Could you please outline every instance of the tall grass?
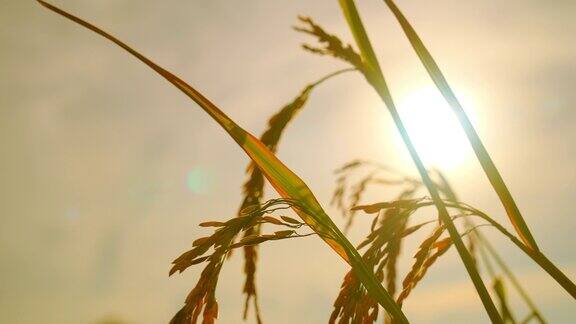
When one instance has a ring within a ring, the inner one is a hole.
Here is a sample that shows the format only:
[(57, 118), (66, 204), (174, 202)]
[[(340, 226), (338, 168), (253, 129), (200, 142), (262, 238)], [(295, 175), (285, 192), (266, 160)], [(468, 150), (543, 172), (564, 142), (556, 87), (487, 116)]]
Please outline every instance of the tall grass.
[(462, 241), (456, 228), (452, 221), (444, 204), (441, 199), (438, 191), (431, 179), (422, 161), (411, 140), (399, 115), (376, 57), (362, 23), (353, 0), (340, 0), (341, 7), (356, 41), (360, 49), (364, 60), (367, 66), (367, 70), (365, 76), (368, 81), (374, 88), (386, 105), (390, 114), (415, 165), (425, 186), (430, 194), (438, 211), (440, 219), (445, 223), (459, 254), (488, 314), (493, 322), (501, 322), (501, 319), (491, 298), (476, 268), (473, 260)]
[(399, 9), (392, 0), (384, 0), (398, 21), (415, 51), (437, 87), (452, 108), (460, 123), (479, 161), (489, 180), (505, 208), (508, 216), (516, 231), (526, 245), (533, 249), (538, 249), (537, 245), (527, 225), (500, 174), (467, 115), (437, 64), (419, 37), (414, 29)]
[(523, 242), (525, 246), (524, 250), (532, 249), (533, 259), (542, 259), (538, 263), (559, 283), (576, 299), (576, 286), (556, 267), (541, 253), (538, 252), (538, 246), (529, 229), (503, 179), (478, 135), (460, 103), (437, 64), (419, 37), (414, 29), (399, 9), (392, 0), (384, 0), (400, 24), (412, 46), (437, 87), (451, 107), (458, 119), (484, 171), (503, 205), (510, 220), (520, 238)]
[[(322, 208), (306, 184), (277, 158), (261, 141), (240, 127), (226, 115), (215, 105), (198, 91), (176, 76), (153, 62), (121, 41), (97, 27), (77, 17), (43, 1), (39, 1), (43, 6), (85, 27), (108, 39), (128, 52), (148, 66), (180, 90), (195, 102), (223, 128), (245, 152), (281, 196), (294, 202), (291, 206), (298, 215), (337, 253), (352, 266), (356, 274), (363, 284), (386, 310), (400, 323), (408, 323), (407, 319), (400, 309), (372, 272), (368, 268), (357, 251)], [(187, 321), (196, 317), (196, 311), (204, 307), (197, 304), (205, 305), (205, 316), (208, 322), (212, 321), (217, 315), (217, 304), (213, 297), (205, 301), (205, 294), (201, 294), (199, 299), (189, 298), (186, 306), (177, 318), (177, 321)], [(225, 246), (235, 237), (232, 235), (219, 246)], [(216, 239), (203, 241), (202, 243), (210, 242), (214, 246)], [(216, 283), (214, 282), (209, 290), (214, 291)], [(188, 262), (191, 266), (195, 262), (194, 258)], [(197, 297), (194, 290), (192, 296)], [(204, 246), (198, 242), (199, 247)], [(191, 254), (196, 257), (195, 253)]]
[[(488, 153), (437, 65), (408, 21), (391, 0), (384, 0), (399, 22), (426, 69), (458, 117), (483, 168), (504, 206), (519, 239), (486, 213), (459, 200), (444, 177), (437, 172), (429, 171), (423, 163), (396, 109), (395, 103), (353, 0), (338, 0), (359, 51), (326, 31), (309, 17), (299, 17), (301, 25), (296, 30), (317, 38), (319, 46), (304, 44), (304, 49), (315, 54), (332, 56), (349, 64), (350, 68), (331, 73), (308, 85), (289, 103), (272, 116), (265, 131), (258, 139), (242, 128), (218, 107), (189, 84), (118, 39), (92, 24), (44, 1), (38, 0), (41, 5), (113, 42), (148, 66), (199, 105), (232, 138), (251, 160), (247, 169), (248, 177), (243, 187), (243, 197), (237, 215), (225, 221), (204, 221), (200, 226), (212, 229), (212, 234), (195, 240), (191, 249), (174, 260), (170, 275), (200, 264), (205, 265), (198, 281), (187, 297), (182, 308), (172, 319), (171, 323), (196, 323), (202, 314), (202, 323), (214, 323), (218, 317), (217, 287), (220, 271), (233, 250), (241, 248), (244, 253), (244, 270), (246, 277), (243, 290), (245, 297), (244, 318), (246, 319), (250, 304), (254, 307), (257, 323), (263, 323), (256, 286), (257, 246), (269, 242), (317, 235), (352, 267), (344, 277), (329, 323), (368, 323), (377, 321), (382, 306), (386, 322), (409, 323), (401, 308), (403, 303), (413, 292), (429, 271), (453, 245), (456, 249), (491, 321), (495, 323), (515, 323), (520, 318), (510, 306), (505, 284), (511, 283), (531, 310), (524, 320), (535, 319), (544, 324), (544, 317), (497, 251), (480, 231), (481, 226), (493, 228), (506, 237), (546, 271), (576, 299), (576, 286), (540, 251), (511, 195)], [(323, 209), (308, 186), (275, 155), (287, 127), (305, 106), (314, 89), (327, 80), (349, 71), (356, 71), (362, 74), (384, 102), (421, 177), (416, 179), (376, 163), (356, 160), (337, 170), (338, 180), (332, 203), (348, 218), (346, 228), (353, 226), (355, 213), (363, 212), (373, 216), (373, 222), (364, 240), (354, 246)], [(432, 230), (419, 245), (412, 266), (399, 285), (398, 264), (404, 241), (415, 233), (432, 226)], [(381, 185), (402, 187), (401, 193), (393, 200), (360, 205), (363, 195), (370, 188)], [(432, 206), (437, 210), (437, 219), (421, 222), (413, 215), (418, 211), (425, 211)], [(280, 198), (263, 201), (265, 180), (272, 185)], [(352, 186), (353, 173), (365, 168), (373, 169)], [(492, 295), (486, 286), (480, 274), (483, 268), (492, 282)], [(285, 215), (278, 215), (291, 209), (301, 220)], [(422, 188), (427, 191), (430, 198), (421, 195)], [(264, 233), (270, 226), (276, 229), (271, 233)]]

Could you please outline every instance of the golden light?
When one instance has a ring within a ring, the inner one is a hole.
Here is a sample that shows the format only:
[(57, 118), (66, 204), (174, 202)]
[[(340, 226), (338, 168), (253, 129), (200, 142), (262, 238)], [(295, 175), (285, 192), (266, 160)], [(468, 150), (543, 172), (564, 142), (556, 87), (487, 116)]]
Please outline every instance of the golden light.
[[(435, 167), (446, 171), (456, 168), (472, 157), (473, 153), (470, 148), (465, 134), (450, 107), (436, 88), (432, 86), (419, 89), (408, 94), (398, 102), (398, 111), (418, 152), (427, 167)], [(459, 97), (470, 119), (474, 122), (474, 115), (470, 108), (471, 101), (469, 97)], [(402, 140), (397, 136), (397, 144), (403, 146)]]

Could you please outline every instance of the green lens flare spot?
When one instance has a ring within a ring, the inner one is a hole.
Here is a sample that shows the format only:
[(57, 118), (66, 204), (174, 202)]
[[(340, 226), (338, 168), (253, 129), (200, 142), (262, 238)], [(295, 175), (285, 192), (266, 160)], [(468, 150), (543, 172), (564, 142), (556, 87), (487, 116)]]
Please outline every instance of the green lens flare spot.
[(189, 190), (193, 193), (198, 194), (206, 193), (208, 189), (210, 177), (207, 171), (201, 168), (195, 168), (191, 170), (186, 174), (186, 185)]

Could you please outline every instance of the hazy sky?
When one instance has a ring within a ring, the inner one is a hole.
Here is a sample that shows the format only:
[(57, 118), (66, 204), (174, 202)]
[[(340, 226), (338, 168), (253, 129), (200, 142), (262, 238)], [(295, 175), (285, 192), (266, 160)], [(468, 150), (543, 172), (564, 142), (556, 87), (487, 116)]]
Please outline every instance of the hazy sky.
[[(203, 220), (224, 220), (233, 216), (239, 203), (247, 158), (197, 106), (139, 62), (101, 38), (41, 8), (34, 1), (0, 0), (0, 220), (0, 323), (93, 323), (109, 315), (134, 323), (168, 322), (198, 278), (198, 267), (169, 279), (167, 275), (170, 262), (206, 231), (196, 227)], [(576, 279), (573, 202), (576, 197), (576, 113), (572, 104), (576, 101), (576, 1), (512, 1), (397, 0), (441, 66), (458, 95), (465, 97), (481, 136), (514, 195), (542, 250), (572, 279)], [(260, 135), (270, 114), (292, 99), (305, 84), (346, 65), (332, 59), (313, 56), (300, 50), (299, 43), (312, 40), (291, 30), (298, 14), (308, 15), (345, 40), (352, 41), (336, 1), (222, 1), (59, 0), (54, 3), (84, 17), (116, 35), (196, 86), (246, 129)], [(414, 174), (384, 106), (360, 76), (348, 73), (328, 82), (313, 94), (306, 108), (288, 129), (278, 155), (307, 182), (339, 225), (344, 222), (329, 203), (334, 184), (333, 169), (357, 157), (377, 160)], [(261, 251), (258, 279), (264, 319), (269, 323), (325, 323), (347, 267), (320, 239), (310, 238), (266, 245)], [(454, 250), (447, 253), (403, 306), (414, 323), (481, 322), (489, 321)], [(357, 1), (395, 98), (402, 102), (431, 83), (383, 1)], [(487, 231), (551, 323), (572, 323), (576, 318), (574, 300), (507, 241)], [(469, 151), (463, 151), (466, 161), (445, 170), (462, 198), (487, 211), (508, 226), (503, 210)], [(238, 323), (241, 318), (242, 263), (239, 254), (225, 265), (218, 289), (221, 323)], [(404, 269), (409, 266), (415, 242), (405, 252)], [(356, 243), (366, 229), (365, 225), (351, 234)], [(373, 192), (375, 199), (390, 199), (389, 192)], [(525, 309), (521, 302), (513, 303), (520, 311)]]

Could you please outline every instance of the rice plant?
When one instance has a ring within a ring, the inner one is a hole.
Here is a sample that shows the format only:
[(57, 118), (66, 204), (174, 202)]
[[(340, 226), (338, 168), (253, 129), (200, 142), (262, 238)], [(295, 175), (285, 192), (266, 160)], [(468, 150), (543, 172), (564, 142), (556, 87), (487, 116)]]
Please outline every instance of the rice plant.
[[(270, 118), (266, 129), (258, 139), (231, 119), (215, 104), (186, 82), (120, 40), (92, 24), (44, 1), (37, 0), (42, 6), (108, 39), (149, 67), (195, 102), (238, 144), (251, 160), (238, 212), (225, 221), (205, 220), (199, 226), (212, 230), (211, 234), (194, 240), (191, 248), (174, 260), (168, 275), (180, 273), (193, 266), (203, 267), (200, 277), (170, 322), (179, 323), (215, 323), (218, 316), (217, 286), (221, 269), (234, 250), (242, 250), (244, 257), (244, 320), (252, 308), (258, 323), (263, 323), (263, 311), (259, 307), (256, 274), (258, 263), (258, 245), (315, 235), (326, 242), (351, 268), (342, 280), (332, 313), (325, 316), (329, 323), (369, 323), (381, 320), (387, 323), (408, 323), (410, 316), (402, 311), (403, 302), (413, 294), (430, 269), (454, 246), (492, 323), (525, 323), (531, 321), (546, 323), (545, 317), (490, 242), (483, 235), (481, 229), (490, 228), (508, 239), (550, 275), (563, 289), (576, 299), (576, 285), (541, 252), (499, 172), (443, 74), (415, 30), (392, 0), (384, 0), (385, 5), (392, 11), (427, 71), (457, 116), (481, 165), (504, 207), (515, 233), (478, 208), (459, 200), (442, 173), (425, 167), (397, 110), (394, 99), (353, 0), (338, 0), (356, 44), (347, 44), (309, 17), (299, 16), (295, 30), (310, 37), (303, 49), (315, 55), (331, 56), (348, 64), (349, 68), (331, 73), (305, 86), (299, 94)], [(336, 185), (332, 202), (347, 220), (345, 230), (341, 231), (322, 207), (305, 182), (275, 155), (287, 127), (304, 107), (315, 89), (330, 79), (352, 72), (361, 74), (385, 104), (418, 171), (417, 179), (378, 162), (355, 160), (336, 170)], [(411, 269), (405, 274), (399, 273), (398, 263), (405, 241), (412, 238), (415, 232), (429, 232), (415, 252)], [(344, 233), (355, 224), (355, 217), (361, 213), (373, 218), (364, 240), (354, 246)], [(360, 204), (366, 191), (394, 187), (400, 192), (394, 200)], [(528, 314), (520, 314), (510, 307), (506, 289), (510, 285), (517, 291), (530, 310)], [(267, 180), (280, 197), (264, 201), (264, 185)], [(424, 221), (415, 216), (418, 211), (434, 215), (433, 220)], [(491, 281), (491, 290), (479, 275), (483, 270)], [(297, 215), (287, 215), (291, 210)]]

